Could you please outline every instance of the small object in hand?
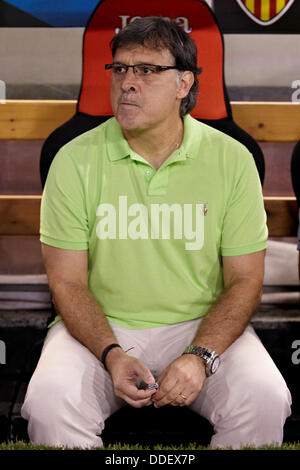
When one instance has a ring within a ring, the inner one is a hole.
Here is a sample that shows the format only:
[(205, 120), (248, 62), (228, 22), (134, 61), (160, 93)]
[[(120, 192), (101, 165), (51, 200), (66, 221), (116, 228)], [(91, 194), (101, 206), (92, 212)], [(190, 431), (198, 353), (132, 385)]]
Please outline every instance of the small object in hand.
[(157, 390), (159, 387), (158, 383), (154, 382), (156, 383), (148, 384), (147, 387), (150, 391), (151, 390)]
[(150, 390), (157, 390), (159, 386), (158, 383), (154, 382), (156, 383), (146, 384), (146, 383), (142, 381), (139, 386), (138, 388), (140, 389), (147, 390), (147, 389)]

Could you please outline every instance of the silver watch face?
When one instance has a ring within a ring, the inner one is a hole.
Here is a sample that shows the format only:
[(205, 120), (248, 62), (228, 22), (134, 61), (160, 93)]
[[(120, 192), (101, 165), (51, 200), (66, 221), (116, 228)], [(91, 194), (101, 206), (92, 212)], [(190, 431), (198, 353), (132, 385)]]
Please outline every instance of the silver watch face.
[(211, 373), (214, 374), (218, 368), (220, 363), (220, 359), (217, 355), (213, 361), (211, 365)]

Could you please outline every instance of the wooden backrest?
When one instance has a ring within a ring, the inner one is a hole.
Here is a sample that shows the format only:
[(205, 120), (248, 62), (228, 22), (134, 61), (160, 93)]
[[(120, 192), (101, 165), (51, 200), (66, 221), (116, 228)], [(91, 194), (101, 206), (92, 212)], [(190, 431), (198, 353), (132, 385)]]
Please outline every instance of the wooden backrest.
[[(77, 100), (7, 100), (5, 105), (0, 105), (0, 139), (11, 139), (36, 140), (45, 139), (58, 127), (68, 120), (76, 113)], [(256, 140), (262, 142), (295, 142), (299, 140), (300, 136), (300, 103), (282, 102), (232, 102), (231, 105), (234, 119), (238, 125), (251, 135)]]
[[(0, 195), (0, 236), (23, 235), (39, 235), (40, 208), (41, 196), (37, 195)], [(276, 237), (291, 237), (296, 236), (298, 225), (298, 208), (296, 198), (292, 197), (265, 197), (264, 202), (268, 220), (269, 236)]]
[[(72, 117), (76, 110), (77, 101), (30, 101), (8, 100), (5, 105), (0, 105), (0, 139), (38, 140), (47, 138), (52, 131)], [(258, 141), (269, 142), (293, 142), (299, 140), (300, 132), (300, 103), (290, 103), (232, 102), (233, 117), (237, 123)], [(37, 235), (39, 231), (39, 213), (41, 196), (21, 195), (0, 195), (0, 235)], [(280, 237), (296, 236), (298, 224), (298, 207), (295, 197), (265, 197), (264, 201), (268, 218), (269, 236)], [(289, 155), (282, 158), (289, 158)]]

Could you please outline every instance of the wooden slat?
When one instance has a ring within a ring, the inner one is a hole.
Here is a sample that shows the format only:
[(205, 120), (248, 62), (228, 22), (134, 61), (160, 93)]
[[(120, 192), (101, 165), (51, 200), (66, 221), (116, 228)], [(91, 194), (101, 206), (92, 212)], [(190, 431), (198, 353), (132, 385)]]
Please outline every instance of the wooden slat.
[(294, 142), (300, 140), (300, 103), (284, 102), (233, 102), (232, 107), (233, 117), (239, 126), (251, 135), (256, 141), (277, 142)]
[(37, 235), (39, 232), (40, 208), (41, 196), (27, 195), (29, 196), (0, 195), (0, 235)]
[[(39, 224), (41, 196), (22, 196), (0, 195), (0, 235), (39, 235)], [(264, 200), (270, 237), (294, 237), (297, 235), (298, 223), (298, 208), (296, 198), (292, 197), (265, 197)]]
[(293, 237), (297, 236), (298, 222), (298, 209), (297, 202), (295, 197), (265, 197), (264, 200), (265, 208), (267, 215), (267, 223), (269, 231), (269, 236), (274, 237)]
[(59, 100), (45, 100), (41, 101), (35, 100), (7, 100), (5, 104), (0, 105), (0, 139), (14, 139), (35, 140), (44, 139), (48, 137), (50, 133), (73, 116), (76, 110), (77, 101)]
[[(6, 104), (0, 104), (0, 139), (18, 139), (33, 140), (44, 139), (48, 137), (50, 133), (73, 116), (76, 110), (76, 105), (77, 101), (59, 100), (45, 100), (41, 101), (37, 100), (7, 100)], [(290, 142), (294, 142), (300, 140), (300, 103), (280, 102), (273, 103), (255, 102), (232, 102), (233, 115), (238, 125), (259, 141)]]

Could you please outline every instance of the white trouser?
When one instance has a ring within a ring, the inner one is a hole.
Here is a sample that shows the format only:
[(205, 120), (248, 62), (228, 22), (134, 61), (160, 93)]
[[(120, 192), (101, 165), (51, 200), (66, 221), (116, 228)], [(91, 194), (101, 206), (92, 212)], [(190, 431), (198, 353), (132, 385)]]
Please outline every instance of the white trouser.
[[(90, 351), (69, 334), (62, 320), (50, 329), (45, 342), (40, 359), (30, 382), (22, 409), (22, 416), (29, 421), (28, 428), (29, 437), (34, 443), (47, 445), (88, 448), (103, 445), (100, 435), (104, 427), (105, 420), (114, 412), (126, 403), (114, 395), (111, 377), (102, 364)], [(283, 428), (286, 419), (290, 414), (291, 397), (283, 378), (251, 326), (248, 326), (243, 334), (222, 354), (220, 367), (214, 375), (206, 379), (202, 390), (190, 407), (212, 423), (215, 432), (211, 441), (211, 446), (216, 447), (232, 446), (235, 450), (244, 445), (253, 445), (257, 446), (275, 443), (282, 444)], [(142, 330), (131, 330), (111, 324), (119, 343), (125, 350), (134, 347), (128, 354), (139, 358), (148, 366), (156, 379), (168, 364), (182, 353), (185, 347), (190, 345), (201, 319), (174, 325)]]

